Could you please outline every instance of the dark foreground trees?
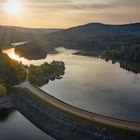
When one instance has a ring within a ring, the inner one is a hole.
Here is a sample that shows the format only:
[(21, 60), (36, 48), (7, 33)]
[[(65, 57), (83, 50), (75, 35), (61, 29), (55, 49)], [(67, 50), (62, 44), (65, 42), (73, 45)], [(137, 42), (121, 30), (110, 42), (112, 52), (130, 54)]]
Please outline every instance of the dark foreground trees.
[(23, 70), (23, 65), (20, 63), (14, 60), (13, 60), (10, 58), (5, 54), (1, 52), (0, 53), (0, 85), (2, 85), (6, 87), (7, 88), (11, 87), (12, 86), (16, 85), (25, 80), (26, 76), (26, 73), (24, 69)]

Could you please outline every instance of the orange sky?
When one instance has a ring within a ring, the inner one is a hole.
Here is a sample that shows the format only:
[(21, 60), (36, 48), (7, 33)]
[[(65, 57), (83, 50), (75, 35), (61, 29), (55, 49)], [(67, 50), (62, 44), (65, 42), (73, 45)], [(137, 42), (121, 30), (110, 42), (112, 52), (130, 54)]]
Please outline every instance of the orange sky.
[[(140, 0), (0, 0), (0, 24), (3, 25), (23, 26), (26, 27), (38, 27), (59, 28), (67, 28), (69, 27), (87, 23), (92, 22), (99, 22), (113, 24), (120, 24), (125, 23), (140, 22)], [(22, 5), (22, 12), (16, 16), (12, 16), (4, 11), (4, 7), (5, 3), (10, 1), (17, 1), (21, 3)]]

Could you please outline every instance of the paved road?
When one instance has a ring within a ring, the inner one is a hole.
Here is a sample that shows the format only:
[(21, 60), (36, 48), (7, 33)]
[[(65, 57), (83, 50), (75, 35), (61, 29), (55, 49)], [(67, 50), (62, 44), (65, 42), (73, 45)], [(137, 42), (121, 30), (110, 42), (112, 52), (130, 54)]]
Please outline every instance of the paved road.
[(78, 117), (80, 117), (84, 118), (93, 122), (95, 122), (95, 121), (100, 123), (110, 125), (116, 127), (122, 128), (126, 128), (132, 130), (140, 132), (140, 122), (139, 124), (135, 123), (128, 122), (115, 119), (111, 118), (113, 119), (100, 115), (99, 115), (89, 112), (76, 108), (70, 105), (64, 103), (53, 97), (39, 89), (30, 84), (28, 80), (27, 81), (28, 77), (27, 77), (25, 82), (20, 84), (20, 85), (17, 86), (19, 87), (26, 88), (33, 92), (33, 93), (41, 98), (47, 102), (57, 107), (57, 108), (70, 113)]

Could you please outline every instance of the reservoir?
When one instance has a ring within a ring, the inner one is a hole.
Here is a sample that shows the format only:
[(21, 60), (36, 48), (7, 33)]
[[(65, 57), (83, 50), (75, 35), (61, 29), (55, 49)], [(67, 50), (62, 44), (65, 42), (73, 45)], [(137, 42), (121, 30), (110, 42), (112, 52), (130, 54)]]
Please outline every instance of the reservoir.
[(132, 64), (119, 63), (113, 63), (110, 61), (105, 61), (104, 59), (85, 56), (75, 55), (71, 54), (75, 52), (74, 50), (67, 50), (63, 48), (58, 48), (59, 54), (48, 55), (46, 59), (40, 60), (28, 60), (24, 58), (19, 58), (14, 52), (14, 48), (3, 51), (6, 53), (12, 58), (22, 62), (23, 64), (30, 65), (30, 64), (39, 65), (45, 62), (50, 62), (54, 60), (61, 61), (65, 62), (65, 68), (66, 66), (65, 74), (62, 79), (49, 82), (49, 83), (41, 87), (44, 91), (67, 103), (82, 109), (110, 117), (136, 122), (140, 122), (140, 108), (139, 110), (140, 102), (140, 70), (138, 65), (136, 71), (134, 66), (132, 65), (132, 70), (130, 69)]

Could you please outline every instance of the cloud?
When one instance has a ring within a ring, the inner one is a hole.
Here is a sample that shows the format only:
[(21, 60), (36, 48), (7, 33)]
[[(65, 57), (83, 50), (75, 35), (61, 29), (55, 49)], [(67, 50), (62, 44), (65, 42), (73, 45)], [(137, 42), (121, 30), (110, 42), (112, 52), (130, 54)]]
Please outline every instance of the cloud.
[[(118, 23), (139, 22), (140, 20), (140, 15), (139, 17), (140, 9), (140, 0), (20, 0), (23, 4), (24, 8), (24, 12), (21, 19), (20, 20), (22, 26), (30, 24), (30, 26), (49, 26), (54, 27), (58, 26), (63, 28), (64, 26), (66, 27), (73, 26), (90, 22), (95, 22), (114, 23)], [(0, 0), (0, 24), (5, 24), (4, 19), (5, 17), (5, 21), (6, 21), (8, 17), (3, 14), (5, 13), (2, 13), (1, 6), (5, 2), (9, 0)], [(18, 20), (15, 20), (15, 25), (17, 21)]]
[(29, 4), (28, 2), (28, 7), (33, 10), (37, 11), (41, 10), (39, 11), (47, 11), (48, 9), (51, 10), (51, 9), (57, 11), (57, 12), (65, 10), (65, 12), (70, 11), (86, 11), (91, 10), (89, 11), (105, 10), (114, 8), (121, 7), (122, 5), (115, 2), (109, 3), (80, 3), (82, 4), (77, 3), (73, 4), (75, 3), (69, 3), (62, 1), (64, 2), (58, 3), (55, 2), (55, 3), (50, 2), (52, 3), (34, 3), (36, 4), (31, 3)]

